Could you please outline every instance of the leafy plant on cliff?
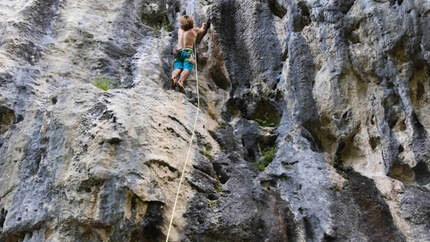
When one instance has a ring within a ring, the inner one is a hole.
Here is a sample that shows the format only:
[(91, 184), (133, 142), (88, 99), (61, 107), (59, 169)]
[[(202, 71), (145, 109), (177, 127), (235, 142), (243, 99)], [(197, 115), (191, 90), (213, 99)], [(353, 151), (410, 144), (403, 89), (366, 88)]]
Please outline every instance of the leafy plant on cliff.
[(90, 82), (95, 86), (105, 91), (106, 91), (113, 88), (123, 88), (123, 86), (115, 83), (113, 79), (111, 79), (108, 77), (94, 77)]
[(216, 201), (214, 200), (207, 199), (209, 207), (214, 207), (216, 205)]
[(214, 187), (215, 189), (219, 194), (222, 190), (222, 186), (218, 181)]
[(255, 165), (259, 171), (263, 171), (273, 160), (276, 152), (276, 146), (272, 146), (274, 147), (266, 147), (261, 153), (262, 155), (260, 159), (256, 161)]
[(166, 16), (165, 15), (162, 21), (162, 25), (163, 29), (165, 29), (167, 31), (172, 31), (172, 29), (173, 29), (168, 20)]
[(269, 127), (274, 127), (277, 125), (273, 122), (268, 121), (270, 120), (264, 120), (256, 118), (255, 120), (260, 126)]
[(207, 145), (203, 148), (205, 149), (200, 150), (200, 153), (205, 156), (208, 160), (212, 161), (213, 159), (213, 158), (210, 153), (212, 151), (212, 147), (209, 145)]
[(157, 36), (158, 32), (158, 28), (157, 25), (154, 25), (153, 28), (153, 35), (156, 36)]
[(161, 21), (153, 25), (153, 35), (156, 36), (158, 35), (159, 31), (164, 29), (166, 31), (172, 31), (173, 29), (173, 28), (170, 24), (166, 16), (165, 15)]
[(107, 77), (97, 77), (91, 80), (91, 82), (92, 84), (101, 89), (105, 91), (109, 90), (112, 83), (110, 79)]

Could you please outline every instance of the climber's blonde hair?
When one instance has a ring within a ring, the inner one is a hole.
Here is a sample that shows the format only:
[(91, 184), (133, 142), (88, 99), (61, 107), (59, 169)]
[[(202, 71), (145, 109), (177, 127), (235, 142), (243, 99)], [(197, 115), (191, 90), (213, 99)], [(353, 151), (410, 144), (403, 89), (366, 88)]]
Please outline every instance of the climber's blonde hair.
[(193, 28), (194, 26), (194, 22), (192, 18), (193, 17), (187, 16), (189, 15), (185, 15), (181, 17), (180, 22), (180, 28), (184, 30), (185, 31), (187, 31)]

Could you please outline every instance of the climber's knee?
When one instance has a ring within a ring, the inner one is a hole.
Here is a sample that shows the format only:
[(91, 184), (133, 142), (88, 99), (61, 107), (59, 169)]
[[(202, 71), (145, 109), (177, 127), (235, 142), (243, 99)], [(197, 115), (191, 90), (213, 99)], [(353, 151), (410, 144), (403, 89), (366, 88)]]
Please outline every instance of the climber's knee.
[(182, 70), (180, 69), (175, 69), (172, 73), (172, 78), (174, 78), (178, 77)]
[(185, 80), (190, 75), (190, 71), (188, 69), (184, 69), (181, 74), (181, 79)]

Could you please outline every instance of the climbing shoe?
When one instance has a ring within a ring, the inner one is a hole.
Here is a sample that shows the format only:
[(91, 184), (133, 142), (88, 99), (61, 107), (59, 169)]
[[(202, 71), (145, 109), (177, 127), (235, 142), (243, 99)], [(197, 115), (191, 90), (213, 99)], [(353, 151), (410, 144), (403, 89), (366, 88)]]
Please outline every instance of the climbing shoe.
[(184, 92), (185, 92), (185, 89), (182, 81), (178, 81), (180, 82), (177, 82), (177, 86), (179, 87), (179, 91)]
[(170, 79), (172, 80), (172, 88), (174, 89), (176, 87), (177, 83), (177, 79), (175, 78)]

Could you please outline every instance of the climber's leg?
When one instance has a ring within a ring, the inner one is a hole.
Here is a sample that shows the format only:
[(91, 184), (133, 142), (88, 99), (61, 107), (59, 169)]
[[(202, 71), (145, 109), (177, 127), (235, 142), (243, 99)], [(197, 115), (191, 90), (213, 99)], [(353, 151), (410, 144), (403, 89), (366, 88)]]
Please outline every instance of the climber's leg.
[(178, 58), (176, 58), (175, 57), (173, 65), (174, 63), (173, 69), (175, 70), (172, 73), (172, 77), (171, 75), (173, 87), (175, 86), (178, 80), (179, 76), (181, 72), (184, 67), (184, 63)]
[(173, 83), (173, 85), (176, 85), (177, 82), (181, 73), (182, 69), (175, 69), (172, 73), (172, 78), (171, 76)]
[(184, 69), (181, 73), (179, 82), (178, 83), (179, 86), (183, 89), (184, 89), (184, 84), (185, 80), (189, 77), (190, 73), (191, 72), (187, 69)]
[(192, 57), (192, 51), (190, 48), (190, 53), (188, 53), (188, 57), (184, 59), (183, 66), (183, 70), (181, 73), (181, 77), (178, 83), (179, 86), (183, 89), (184, 89), (184, 83), (185, 81), (189, 76), (194, 66), (195, 65), (191, 63), (190, 60)]

